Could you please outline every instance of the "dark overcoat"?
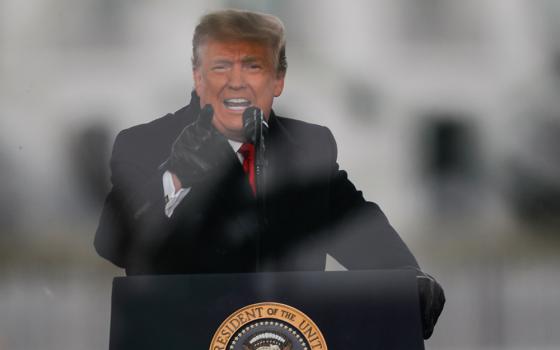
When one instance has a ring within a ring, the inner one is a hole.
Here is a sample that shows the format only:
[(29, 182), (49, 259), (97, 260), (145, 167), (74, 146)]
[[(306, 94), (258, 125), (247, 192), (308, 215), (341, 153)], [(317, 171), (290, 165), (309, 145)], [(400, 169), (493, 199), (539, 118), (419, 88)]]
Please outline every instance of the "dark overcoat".
[(232, 149), (230, 162), (223, 165), (221, 176), (193, 186), (169, 219), (164, 213), (165, 199), (162, 186), (163, 164), (169, 156), (172, 144), (184, 127), (195, 121), (200, 110), (198, 97), (194, 93), (191, 103), (173, 114), (121, 131), (115, 141), (110, 165), (112, 188), (106, 199), (95, 238), (95, 246), (99, 254), (126, 270), (128, 274), (197, 273), (324, 270), (327, 253), (348, 269), (418, 268), (417, 262), (377, 205), (364, 199), (337, 164), (337, 145), (329, 128), (270, 114), (268, 133), (264, 221), (259, 219), (255, 198), (240, 163)]

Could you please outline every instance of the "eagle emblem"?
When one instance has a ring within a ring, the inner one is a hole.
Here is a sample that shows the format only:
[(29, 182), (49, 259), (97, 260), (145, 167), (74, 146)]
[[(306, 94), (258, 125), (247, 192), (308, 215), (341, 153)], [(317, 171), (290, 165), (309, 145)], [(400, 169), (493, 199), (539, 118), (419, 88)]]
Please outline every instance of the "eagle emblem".
[(275, 332), (268, 332), (264, 332), (258, 333), (248, 339), (243, 345), (243, 350), (292, 350), (292, 344), (287, 337), (281, 335)]

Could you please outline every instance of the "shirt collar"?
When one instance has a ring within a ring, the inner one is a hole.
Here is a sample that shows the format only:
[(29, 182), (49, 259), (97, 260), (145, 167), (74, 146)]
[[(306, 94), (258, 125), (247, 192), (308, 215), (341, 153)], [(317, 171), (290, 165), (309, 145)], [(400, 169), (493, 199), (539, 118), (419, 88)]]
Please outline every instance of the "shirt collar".
[(228, 142), (232, 148), (235, 152), (238, 152), (241, 147), (243, 143), (238, 141), (228, 139)]

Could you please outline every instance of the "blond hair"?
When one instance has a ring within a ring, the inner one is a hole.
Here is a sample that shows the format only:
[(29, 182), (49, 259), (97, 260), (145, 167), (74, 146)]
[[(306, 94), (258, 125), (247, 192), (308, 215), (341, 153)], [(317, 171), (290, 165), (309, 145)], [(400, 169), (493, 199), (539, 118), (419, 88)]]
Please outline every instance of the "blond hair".
[(258, 42), (271, 48), (273, 64), (276, 68), (277, 74), (282, 75), (286, 73), (287, 67), (287, 62), (285, 48), (286, 43), (284, 26), (280, 19), (271, 15), (254, 12), (229, 9), (214, 12), (207, 14), (201, 18), (199, 23), (195, 29), (192, 42), (193, 49), (192, 64), (194, 70), (200, 66), (200, 48), (206, 44), (209, 40), (213, 40), (225, 42), (238, 41)]

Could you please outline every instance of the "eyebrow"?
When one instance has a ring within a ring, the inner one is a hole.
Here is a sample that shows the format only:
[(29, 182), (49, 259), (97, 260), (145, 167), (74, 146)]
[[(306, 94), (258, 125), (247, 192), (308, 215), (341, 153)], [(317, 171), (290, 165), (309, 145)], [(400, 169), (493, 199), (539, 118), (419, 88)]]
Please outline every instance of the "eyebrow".
[(241, 63), (251, 63), (259, 61), (260, 59), (254, 56), (245, 56), (247, 57), (243, 57), (241, 61), (243, 62)]
[[(263, 59), (256, 56), (246, 56), (241, 59), (241, 63), (244, 64), (259, 62), (263, 61)], [(230, 65), (234, 63), (231, 59), (223, 58), (217, 58), (211, 62), (213, 63), (211, 64), (221, 64)]]
[(212, 64), (231, 64), (232, 62), (231, 60), (227, 59), (217, 59), (212, 61)]

